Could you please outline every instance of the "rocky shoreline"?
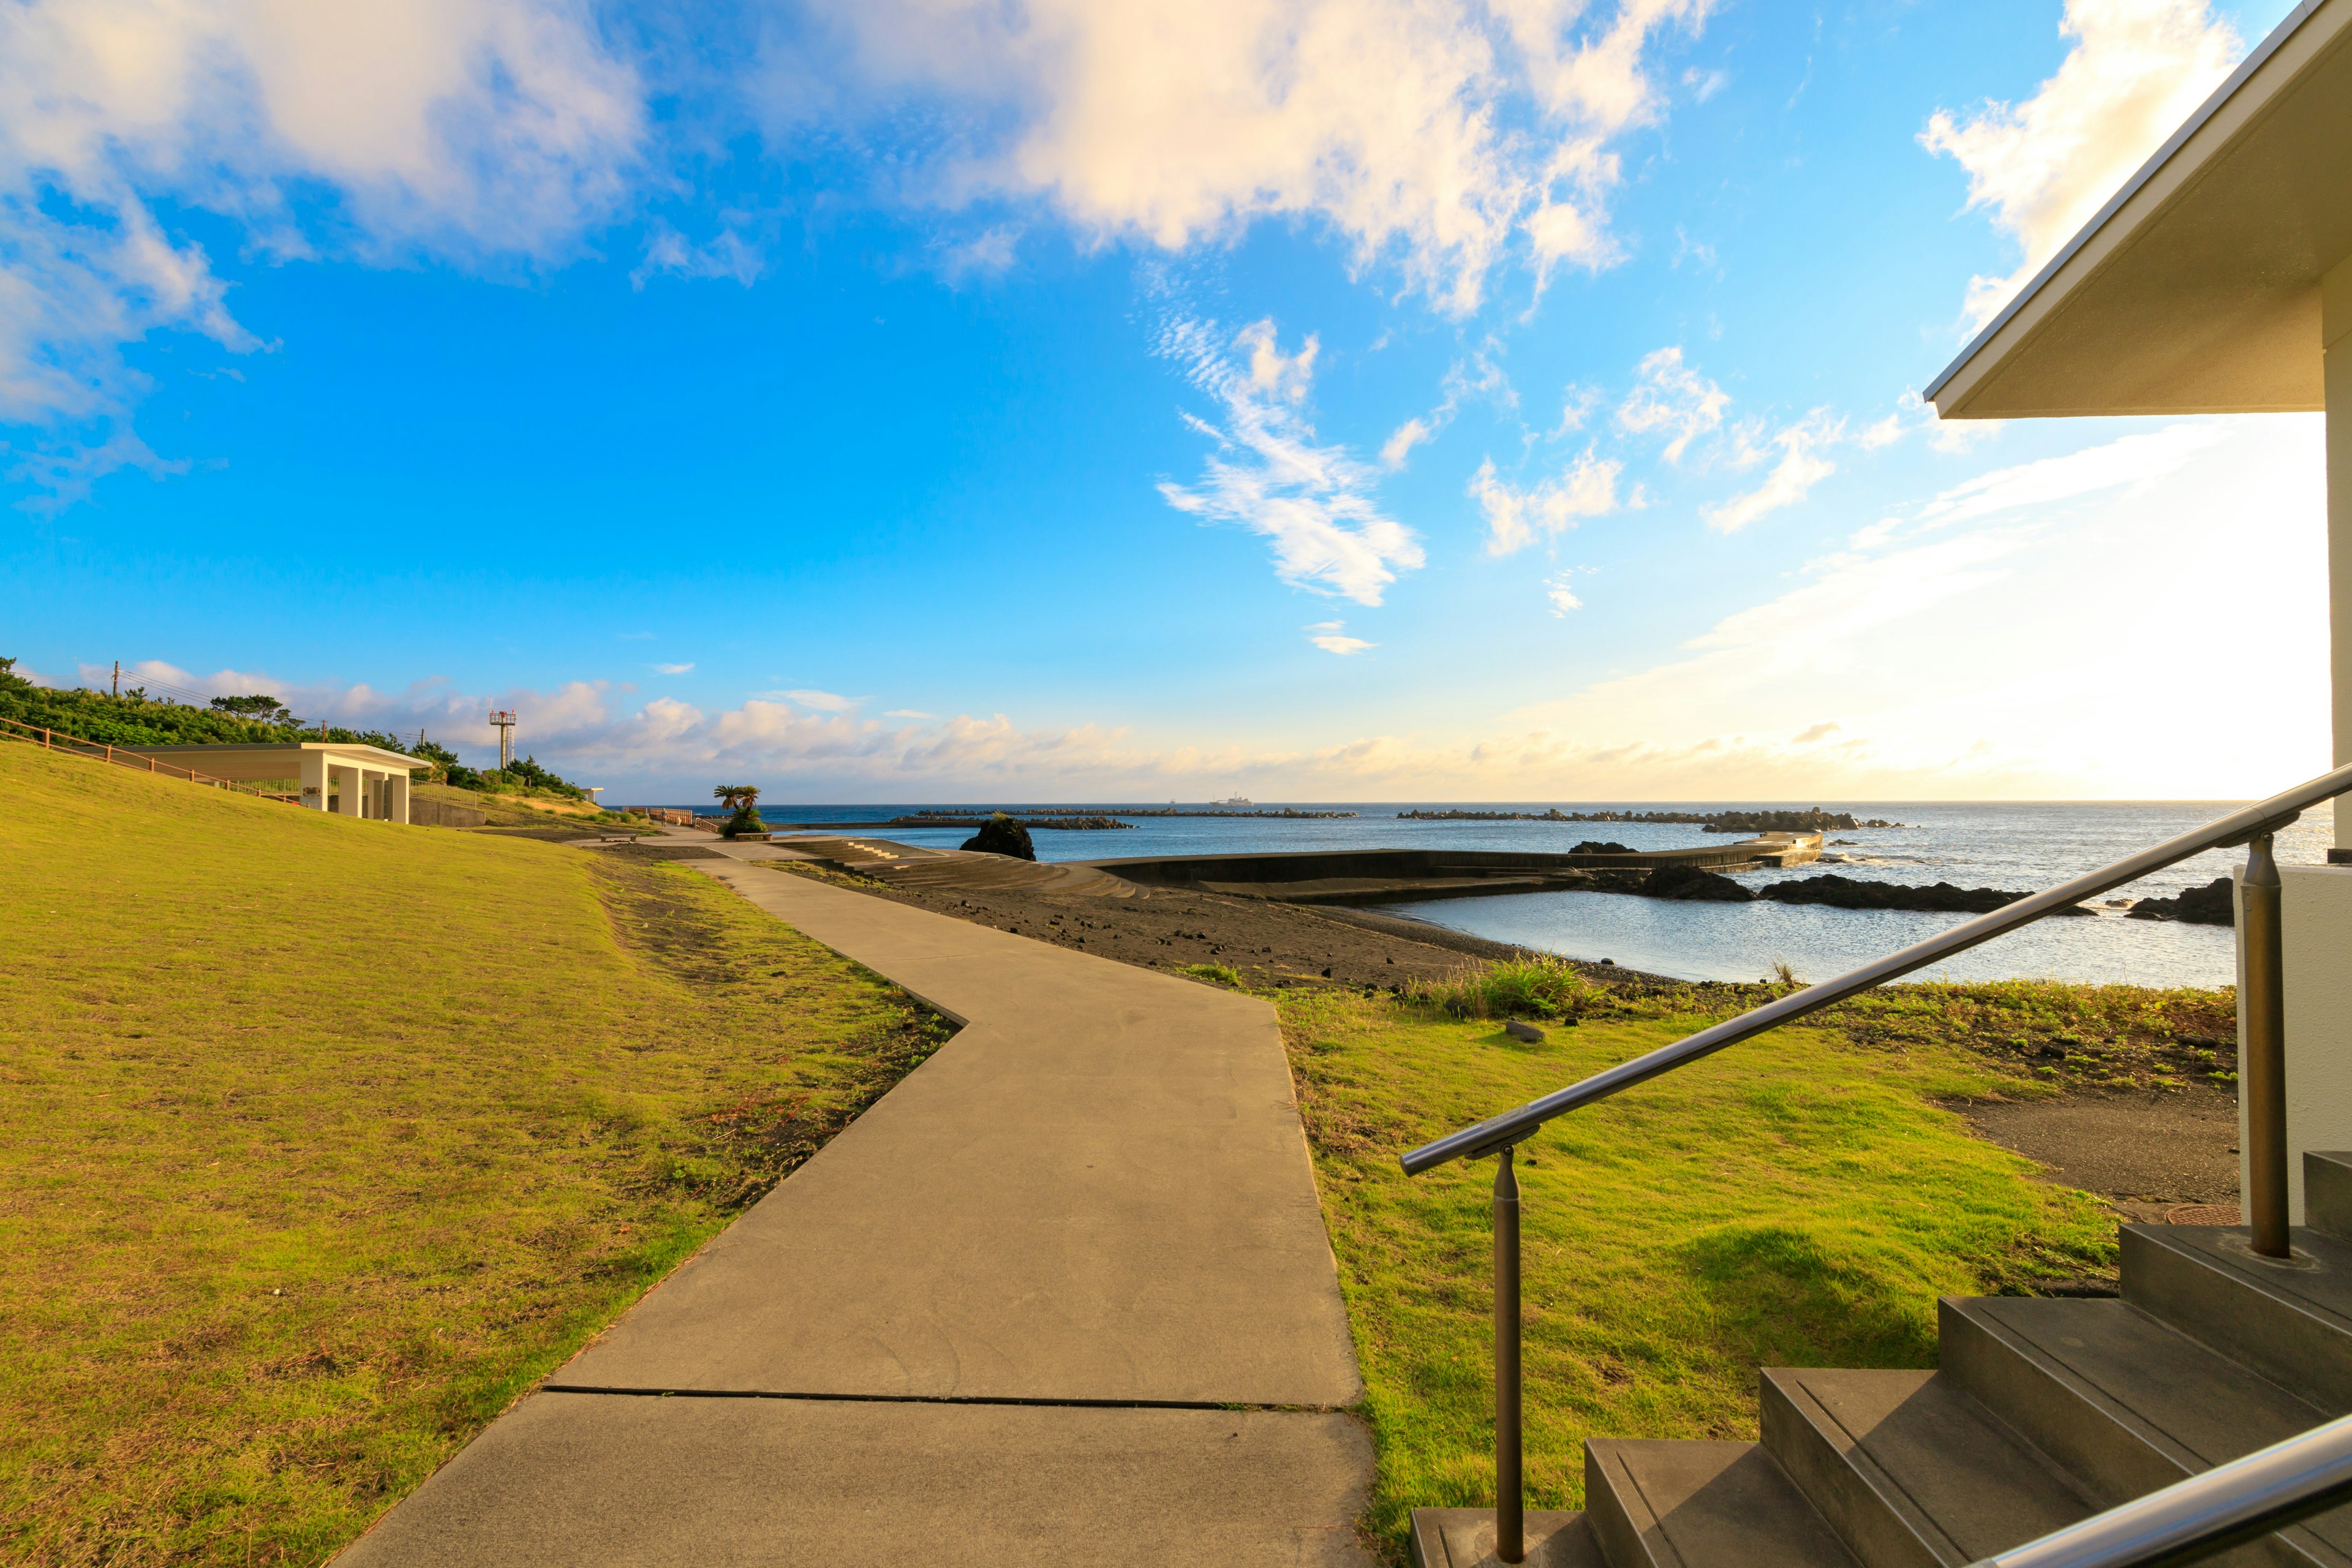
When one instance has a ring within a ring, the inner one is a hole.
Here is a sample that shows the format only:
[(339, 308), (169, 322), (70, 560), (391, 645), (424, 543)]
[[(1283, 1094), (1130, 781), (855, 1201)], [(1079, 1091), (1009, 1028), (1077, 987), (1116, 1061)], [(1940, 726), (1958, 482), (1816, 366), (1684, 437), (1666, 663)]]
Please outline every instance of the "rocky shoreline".
[[(1752, 890), (1730, 878), (1692, 867), (1674, 866), (1639, 874), (1596, 872), (1596, 890), (1624, 891), (1649, 897), (1687, 900), (1737, 902), (1766, 900), (1791, 904), (1811, 904), (1855, 910), (1965, 913), (1987, 913), (2032, 896), (2030, 891), (1985, 888), (1963, 889), (1946, 881), (1918, 886), (1858, 880), (1832, 873), (1795, 879)], [(2053, 911), (2060, 915), (2093, 915), (2095, 911), (2076, 904)]]
[[(1664, 811), (1635, 812), (1631, 811), (1565, 812), (1554, 808), (1542, 812), (1483, 811), (1454, 808), (1440, 811), (1418, 809), (1398, 812), (1397, 819), (1422, 821), (1524, 821), (1571, 823), (1603, 822), (1701, 826), (1703, 831), (1716, 833), (1805, 832), (1900, 827), (1901, 824), (1882, 819), (1859, 819), (1847, 813), (1830, 813), (1817, 807), (1802, 810), (1768, 809), (1704, 813)], [(1620, 847), (1617, 852), (1631, 853)]]

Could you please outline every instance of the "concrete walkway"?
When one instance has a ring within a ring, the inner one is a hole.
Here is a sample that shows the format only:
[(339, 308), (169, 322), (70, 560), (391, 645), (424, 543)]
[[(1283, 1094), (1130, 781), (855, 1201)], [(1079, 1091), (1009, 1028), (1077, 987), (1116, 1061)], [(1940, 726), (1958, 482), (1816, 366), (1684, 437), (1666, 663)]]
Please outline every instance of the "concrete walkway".
[(340, 1560), (348, 1564), (721, 1563), (1363, 1563), (1352, 1529), (1370, 1476), (1370, 1443), (1345, 1406), (1361, 1391), (1272, 1009), (1247, 998), (729, 859), (691, 863), (797, 928), (899, 984), (965, 1025), (951, 1042), (436, 1476)]

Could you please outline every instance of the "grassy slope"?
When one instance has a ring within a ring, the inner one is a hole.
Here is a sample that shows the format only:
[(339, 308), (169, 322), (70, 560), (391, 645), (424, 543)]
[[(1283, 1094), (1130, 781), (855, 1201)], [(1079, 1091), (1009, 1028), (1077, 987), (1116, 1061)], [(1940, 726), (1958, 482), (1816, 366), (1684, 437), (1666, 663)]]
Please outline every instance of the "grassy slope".
[(0, 1560), (42, 1563), (319, 1563), (429, 1472), (488, 1418), (938, 1044), (938, 1026), (897, 992), (681, 868), (605, 866), (558, 847), (341, 819), (0, 744)]
[[(1978, 1140), (1932, 1100), (1998, 1089), (2034, 1092), (1961, 1047), (1914, 1040), (1889, 1048), (1798, 1027), (1779, 1032), (1556, 1122), (1523, 1151), (1528, 1471), (1533, 1507), (1580, 1507), (1582, 1440), (1589, 1436), (1754, 1437), (1758, 1364), (1933, 1365), (1937, 1295), (1998, 1290), (2107, 1266), (2113, 1233), (2093, 1201), (2033, 1182), (2028, 1163)], [(1408, 1180), (1396, 1166), (1397, 1152), (1712, 1022), (1664, 1011), (1554, 1028), (1542, 1045), (1519, 1045), (1490, 1020), (1456, 1020), (1412, 998), (1292, 994), (1279, 1002), (1367, 1385), (1380, 1466), (1370, 1523), (1398, 1555), (1411, 1507), (1492, 1505), (1490, 1161)]]

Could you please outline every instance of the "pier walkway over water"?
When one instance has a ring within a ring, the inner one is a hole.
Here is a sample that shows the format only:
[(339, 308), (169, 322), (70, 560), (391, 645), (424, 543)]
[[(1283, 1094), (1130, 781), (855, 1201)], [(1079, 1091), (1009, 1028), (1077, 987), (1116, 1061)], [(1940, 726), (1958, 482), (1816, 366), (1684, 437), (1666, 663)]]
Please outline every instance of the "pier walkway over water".
[(393, 1564), (1365, 1563), (1354, 1528), (1370, 1477), (1370, 1443), (1348, 1406), (1362, 1393), (1275, 1016), (1265, 1003), (751, 865), (745, 855), (694, 862), (780, 919), (899, 984), (964, 1026), (950, 1043), (459, 1455), (339, 1560), (353, 1568)]

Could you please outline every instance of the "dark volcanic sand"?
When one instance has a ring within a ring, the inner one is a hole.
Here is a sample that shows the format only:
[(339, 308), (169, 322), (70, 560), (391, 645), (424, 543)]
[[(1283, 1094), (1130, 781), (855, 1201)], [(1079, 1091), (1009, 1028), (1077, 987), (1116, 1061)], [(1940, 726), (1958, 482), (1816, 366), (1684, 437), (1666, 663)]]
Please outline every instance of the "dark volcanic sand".
[[(1528, 955), (1529, 951), (1374, 910), (1297, 905), (1158, 887), (1137, 898), (1011, 889), (952, 891), (898, 889), (861, 881), (860, 891), (1139, 966), (1170, 970), (1207, 963), (1233, 967), (1252, 985), (1334, 984), (1385, 988), (1414, 979), (1444, 977), (1485, 961)], [(1611, 966), (1578, 963), (1576, 967), (1601, 979), (1624, 973)]]

